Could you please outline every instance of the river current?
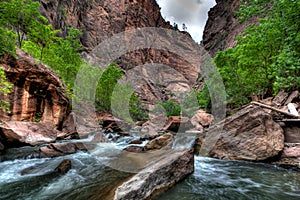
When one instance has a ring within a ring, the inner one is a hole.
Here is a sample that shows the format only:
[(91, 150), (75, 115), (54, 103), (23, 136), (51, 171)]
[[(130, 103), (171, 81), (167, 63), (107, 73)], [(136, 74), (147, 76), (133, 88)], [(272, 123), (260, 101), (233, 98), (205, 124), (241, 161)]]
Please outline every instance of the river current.
[[(7, 200), (13, 199), (28, 200), (69, 200), (67, 199), (76, 200), (96, 199), (103, 200), (109, 197), (111, 188), (133, 174), (113, 169), (105, 164), (105, 158), (96, 158), (89, 152), (78, 152), (74, 154), (55, 158), (28, 159), (20, 158), (19, 154), (32, 150), (32, 146), (23, 148), (13, 149), (8, 154), (0, 163), (0, 199)], [(237, 161), (227, 161), (195, 156), (195, 172), (169, 190), (154, 199), (159, 200), (170, 200), (233, 199), (284, 199), (293, 200), (300, 199), (300, 173), (295, 171), (285, 169), (270, 165)], [(59, 174), (53, 170), (63, 159), (70, 159), (72, 163), (72, 169), (65, 174)], [(115, 144), (115, 149), (122, 149), (125, 145)], [(102, 146), (101, 149), (109, 151), (111, 147)]]

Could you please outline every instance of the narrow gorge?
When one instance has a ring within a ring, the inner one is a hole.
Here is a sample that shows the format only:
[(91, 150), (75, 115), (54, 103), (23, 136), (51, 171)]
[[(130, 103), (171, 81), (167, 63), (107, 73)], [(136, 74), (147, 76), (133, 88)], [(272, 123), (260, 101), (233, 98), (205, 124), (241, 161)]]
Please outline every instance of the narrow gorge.
[[(216, 0), (214, 5), (209, 11), (201, 43), (195, 42), (184, 22), (183, 30), (175, 23), (165, 20), (157, 0), (82, 0), (59, 1), (49, 0), (1, 0), (0, 5), (0, 30), (1, 36), (0, 51), (0, 113), (0, 199), (54, 199), (129, 200), (154, 199), (158, 200), (205, 199), (300, 199), (300, 181), (299, 177), (300, 161), (300, 98), (298, 76), (299, 35), (291, 31), (300, 29), (297, 21), (287, 29), (286, 24), (290, 23), (292, 17), (299, 19), (295, 11), (300, 5), (291, 0), (278, 3), (263, 1), (257, 6), (252, 1), (226, 0)], [(190, 5), (203, 6), (206, 0), (184, 2), (176, 0), (173, 6), (187, 4), (178, 15), (183, 17), (186, 8), (195, 11)], [(273, 23), (280, 28), (273, 31), (272, 22), (266, 17), (272, 9), (275, 20), (279, 9), (286, 23)], [(276, 38), (275, 42), (261, 42), (265, 37)], [(265, 27), (265, 35), (259, 33), (258, 26)], [(284, 40), (279, 30), (284, 30)], [(261, 49), (253, 44), (262, 44)]]

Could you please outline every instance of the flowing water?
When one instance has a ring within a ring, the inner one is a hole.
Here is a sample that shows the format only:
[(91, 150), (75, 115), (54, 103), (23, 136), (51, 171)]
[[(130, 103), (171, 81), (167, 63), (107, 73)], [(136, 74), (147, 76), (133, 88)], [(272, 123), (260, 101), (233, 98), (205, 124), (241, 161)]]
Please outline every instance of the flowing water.
[(300, 173), (295, 171), (288, 170), (272, 166), (271, 165), (259, 164), (237, 161), (227, 161), (201, 157), (195, 157), (195, 172), (184, 180), (163, 194), (156, 198), (156, 200), (209, 200), (236, 199), (241, 200), (245, 199), (250, 200), (300, 200)]
[[(114, 169), (104, 164), (108, 160), (104, 156), (96, 157), (95, 151), (97, 155), (114, 154), (119, 150), (123, 149), (132, 138), (121, 138), (117, 143), (113, 144), (99, 145), (94, 151), (84, 152), (79, 152), (75, 154), (54, 158), (33, 158), (29, 159), (23, 156), (34, 149), (28, 147), (13, 149), (7, 152), (0, 164), (0, 199), (11, 200), (11, 199), (30, 200), (56, 199), (63, 200), (71, 199), (76, 200), (96, 199), (103, 200), (108, 198), (113, 187), (114, 187), (134, 174)], [(175, 200), (226, 199), (300, 199), (300, 173), (268, 165), (233, 161), (226, 161), (200, 157), (195, 157), (195, 172), (156, 199), (159, 200)], [(72, 163), (72, 169), (65, 174), (60, 174), (54, 171), (54, 170), (63, 159), (70, 159)], [(175, 142), (174, 148), (179, 148), (186, 142), (192, 145), (192, 138), (181, 138)]]

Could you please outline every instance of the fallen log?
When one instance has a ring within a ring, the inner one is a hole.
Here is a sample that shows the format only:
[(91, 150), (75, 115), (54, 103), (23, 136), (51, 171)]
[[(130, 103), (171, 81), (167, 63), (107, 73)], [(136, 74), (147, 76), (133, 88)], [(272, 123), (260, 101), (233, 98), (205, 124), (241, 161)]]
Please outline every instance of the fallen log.
[(269, 106), (258, 102), (252, 102), (250, 103), (264, 108), (265, 108), (275, 111), (290, 117), (297, 118), (295, 119), (300, 119), (300, 116), (297, 116), (285, 111)]

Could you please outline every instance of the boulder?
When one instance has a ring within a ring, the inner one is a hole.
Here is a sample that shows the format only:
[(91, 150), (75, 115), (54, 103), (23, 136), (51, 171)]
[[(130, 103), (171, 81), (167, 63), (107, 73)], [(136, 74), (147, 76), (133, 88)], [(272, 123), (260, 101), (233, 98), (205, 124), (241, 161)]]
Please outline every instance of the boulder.
[(284, 136), (283, 131), (279, 124), (273, 121), (271, 115), (265, 112), (262, 108), (254, 106), (248, 106), (225, 120), (218, 123), (207, 130), (204, 134), (202, 141), (197, 143), (201, 144), (201, 152), (208, 152), (209, 156), (222, 159), (257, 161), (261, 161), (278, 155), (284, 149)]
[(151, 150), (155, 150), (160, 149), (166, 147), (167, 147), (171, 148), (174, 140), (174, 138), (173, 134), (169, 133), (166, 133), (150, 141), (145, 145), (145, 149), (146, 151)]
[(170, 116), (163, 129), (165, 131), (171, 131), (176, 132), (180, 131), (183, 132), (187, 130), (192, 128), (192, 125), (188, 117)]
[(178, 182), (194, 171), (194, 159), (193, 150), (189, 149), (185, 149), (181, 150), (173, 150), (169, 152), (164, 154), (146, 167), (117, 188), (114, 193), (114, 200), (140, 199), (148, 199), (171, 187)]
[(200, 131), (203, 130), (203, 127), (207, 127), (211, 125), (213, 123), (214, 119), (213, 115), (207, 113), (203, 110), (198, 110), (196, 114), (191, 118), (191, 122), (195, 127), (196, 129)]
[(84, 144), (80, 143), (73, 143), (67, 142), (69, 143), (55, 143), (44, 146), (40, 148), (40, 157), (44, 158), (49, 157), (56, 157), (75, 153), (79, 150), (87, 150)]
[(55, 141), (59, 133), (54, 126), (48, 123), (23, 122), (17, 121), (11, 121), (7, 122), (2, 122), (2, 124), (0, 124), (0, 134), (2, 134), (4, 138), (4, 142), (10, 144), (8, 145), (21, 144), (37, 145), (39, 144), (50, 143)]
[(56, 172), (63, 174), (67, 173), (71, 168), (71, 160), (67, 159), (65, 160), (63, 160), (55, 169)]
[(123, 151), (131, 152), (140, 153), (145, 151), (145, 148), (140, 146), (130, 146), (126, 147)]
[(283, 151), (279, 158), (278, 157), (276, 161), (271, 162), (271, 164), (279, 165), (283, 167), (291, 168), (300, 169), (300, 164), (299, 166), (300, 160), (300, 144), (298, 143), (286, 143)]
[(63, 134), (57, 136), (61, 139), (79, 139), (79, 136), (77, 131), (76, 122), (76, 116), (74, 112), (71, 112), (64, 121), (62, 127), (62, 132)]
[(131, 128), (131, 124), (112, 115), (108, 113), (102, 113), (97, 116), (97, 117), (105, 132), (111, 132), (110, 130), (112, 130), (112, 132), (120, 132), (123, 131), (128, 132)]

